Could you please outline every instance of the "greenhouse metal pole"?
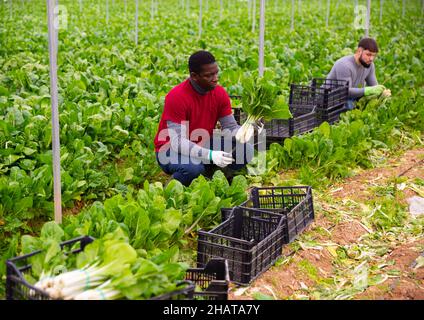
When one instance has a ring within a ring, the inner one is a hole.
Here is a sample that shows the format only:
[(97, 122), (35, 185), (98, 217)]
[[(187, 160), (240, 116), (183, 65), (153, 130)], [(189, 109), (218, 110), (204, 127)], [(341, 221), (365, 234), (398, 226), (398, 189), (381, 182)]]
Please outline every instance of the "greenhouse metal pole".
[(106, 24), (108, 24), (109, 20), (109, 4), (108, 0), (106, 0)]
[(251, 12), (252, 4), (252, 0), (248, 0), (248, 18), (250, 22), (251, 19)]
[(200, 40), (202, 33), (202, 0), (199, 0), (199, 18), (198, 23), (199, 33), (198, 35)]
[(381, 24), (383, 13), (383, 8), (384, 0), (380, 0), (380, 13), (379, 20)]
[(405, 1), (407, 0), (402, 0), (402, 18), (404, 18), (405, 14)]
[(295, 6), (295, 0), (292, 0), (292, 4), (291, 17), (291, 31), (295, 30), (294, 29), (294, 22)]
[(252, 33), (256, 32), (255, 31), (256, 23), (256, 0), (253, 0), (252, 11)]
[(9, 15), (10, 19), (13, 19), (13, 9), (12, 0), (10, 0), (9, 5)]
[(52, 140), (53, 162), (54, 211), (55, 223), (62, 223), (61, 190), (60, 159), (60, 150), (59, 127), (58, 102), (57, 71), (57, 54), (55, 46), (55, 29), (54, 24), (55, 18), (54, 14), (55, 0), (47, 0), (48, 28), (49, 53), (50, 81), (51, 106), (52, 118)]
[[(56, 54), (57, 57), (58, 47), (58, 42), (59, 42), (58, 38), (59, 34), (59, 30), (58, 28), (54, 28), (55, 37), (54, 42), (54, 46)], [(54, 19), (57, 19), (58, 12), (59, 6), (59, 0), (55, 0), (55, 5), (53, 13)]]
[(368, 37), (369, 36), (370, 20), (370, 12), (371, 4), (371, 0), (367, 0), (367, 11), (366, 22), (365, 37)]
[(327, 29), (329, 24), (330, 8), (330, 0), (327, 0), (327, 4), (326, 17), (326, 27)]
[(153, 21), (154, 17), (154, 0), (151, 0), (151, 18)]
[(79, 10), (81, 14), (82, 12), (82, 6), (83, 8), (82, 0), (79, 0)]
[(298, 0), (298, 5), (299, 17), (301, 17), (302, 11), (302, 1), (300, 0)]
[(136, 5), (135, 12), (135, 45), (138, 45), (138, 17), (139, 5), (139, 1), (137, 0), (135, 0), (135, 7)]
[(188, 17), (190, 13), (189, 11), (190, 7), (190, 0), (187, 0), (186, 11), (186, 16)]
[(220, 20), (222, 20), (223, 6), (223, 0), (220, 0)]
[(262, 77), (264, 73), (264, 44), (265, 24), (265, 1), (267, 0), (261, 0), (260, 7), (260, 23), (259, 44), (259, 77)]
[(127, 14), (127, 0), (124, 0), (124, 2), (125, 14)]

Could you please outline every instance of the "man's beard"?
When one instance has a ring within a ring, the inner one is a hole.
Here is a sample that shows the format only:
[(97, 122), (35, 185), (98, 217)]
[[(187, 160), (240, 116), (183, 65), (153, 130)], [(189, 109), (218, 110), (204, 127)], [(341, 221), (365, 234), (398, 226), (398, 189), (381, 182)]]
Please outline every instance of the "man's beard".
[(359, 57), (359, 61), (363, 67), (368, 68), (370, 68), (371, 64), (372, 63), (368, 64), (361, 58), (363, 57)]

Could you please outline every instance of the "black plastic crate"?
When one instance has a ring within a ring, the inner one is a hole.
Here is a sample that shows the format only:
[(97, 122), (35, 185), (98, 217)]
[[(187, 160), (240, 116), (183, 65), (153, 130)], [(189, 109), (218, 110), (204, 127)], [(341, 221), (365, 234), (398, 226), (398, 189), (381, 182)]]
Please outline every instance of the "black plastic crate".
[(326, 121), (331, 124), (339, 120), (341, 112), (342, 113), (348, 110), (346, 107), (348, 96), (349, 85), (348, 81), (342, 80), (318, 78), (314, 78), (311, 83), (311, 89), (315, 92), (316, 96), (317, 111), (319, 116), (319, 121)]
[[(31, 257), (42, 252), (41, 249), (28, 254), (10, 259), (6, 261), (7, 274), (6, 281), (6, 300), (52, 300), (46, 292), (37, 288), (32, 285), (25, 279), (25, 275), (31, 271), (32, 266), (29, 260)], [(186, 280), (179, 282), (177, 290), (149, 299), (151, 300), (189, 300), (193, 299), (195, 286), (191, 281)], [(91, 237), (87, 236), (84, 236), (63, 242), (60, 245), (65, 254), (76, 254), (84, 250), (85, 246), (95, 240)]]
[[(223, 222), (229, 218), (230, 217), (232, 212), (234, 208), (221, 208), (221, 222)], [(239, 206), (243, 206), (246, 202), (244, 202)]]
[(315, 98), (315, 93), (311, 91), (309, 87), (301, 85), (292, 84), (290, 85), (289, 106), (290, 111), (292, 114), (293, 118), (289, 119), (290, 137), (302, 134), (311, 131), (320, 124), (319, 119), (317, 112), (317, 106)]
[(198, 233), (198, 246), (197, 259), (198, 267), (204, 267), (208, 261), (214, 258), (222, 258), (228, 260), (230, 280), (238, 284), (248, 284), (269, 268), (281, 256), (283, 243), (288, 242), (284, 238), (287, 233), (285, 225), (286, 221), (284, 216), (276, 213), (254, 209), (239, 207), (234, 208), (230, 217), (215, 228), (208, 232), (200, 230)]
[(237, 108), (232, 108), (234, 117), (238, 125), (242, 125), (246, 120), (247, 118), (246, 114), (242, 111), (242, 108), (236, 107)]
[(287, 243), (292, 242), (314, 219), (314, 213), (312, 193), (312, 188), (309, 186), (295, 186), (291, 187), (254, 187), (251, 191), (250, 199), (243, 203), (241, 206), (269, 211), (283, 215), (287, 222), (287, 236), (286, 234)]
[[(223, 259), (210, 259), (205, 268), (192, 268), (187, 270), (186, 275), (186, 279), (192, 282), (196, 285), (196, 289), (194, 293), (194, 298), (197, 300), (228, 300), (228, 293), (230, 280), (228, 264), (227, 260)], [(197, 291), (198, 287), (202, 291)]]

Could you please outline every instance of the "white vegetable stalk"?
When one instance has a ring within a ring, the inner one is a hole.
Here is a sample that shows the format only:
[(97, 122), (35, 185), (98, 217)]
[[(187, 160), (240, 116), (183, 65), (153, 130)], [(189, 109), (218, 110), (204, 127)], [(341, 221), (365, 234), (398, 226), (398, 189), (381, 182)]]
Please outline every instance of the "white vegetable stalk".
[(74, 297), (74, 300), (113, 300), (121, 298), (122, 296), (121, 292), (112, 288), (111, 284), (111, 280), (109, 280), (104, 283), (96, 288), (84, 291)]
[[(111, 276), (111, 272), (115, 267), (116, 262), (115, 261), (101, 267), (97, 267), (98, 263), (96, 263), (88, 267), (64, 273), (54, 277), (45, 277), (34, 285), (36, 287), (47, 292), (52, 299), (63, 299), (67, 300), (74, 299), (79, 295), (86, 291), (86, 290), (94, 288), (102, 284), (108, 283), (106, 280)], [(115, 290), (107, 290), (101, 293), (106, 297), (111, 297), (116, 295)], [(97, 294), (101, 294), (98, 291)]]
[(258, 129), (259, 133), (263, 128), (263, 124), (260, 124), (260, 117), (256, 117), (249, 115), (246, 121), (237, 132), (236, 135), (236, 140), (240, 142), (241, 143), (245, 143), (252, 139), (254, 132), (255, 128), (260, 128)]

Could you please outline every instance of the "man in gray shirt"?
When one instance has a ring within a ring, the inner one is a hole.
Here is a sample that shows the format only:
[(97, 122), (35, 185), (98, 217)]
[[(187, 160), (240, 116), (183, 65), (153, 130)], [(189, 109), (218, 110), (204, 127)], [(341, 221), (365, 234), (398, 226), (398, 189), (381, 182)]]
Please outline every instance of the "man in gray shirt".
[(327, 77), (327, 79), (347, 80), (349, 83), (349, 88), (347, 108), (349, 109), (353, 109), (357, 100), (364, 96), (379, 95), (383, 92), (385, 86), (378, 85), (375, 73), (375, 66), (373, 62), (378, 52), (378, 47), (376, 41), (371, 38), (364, 38), (359, 41), (358, 47), (354, 55), (345, 56), (337, 60)]

